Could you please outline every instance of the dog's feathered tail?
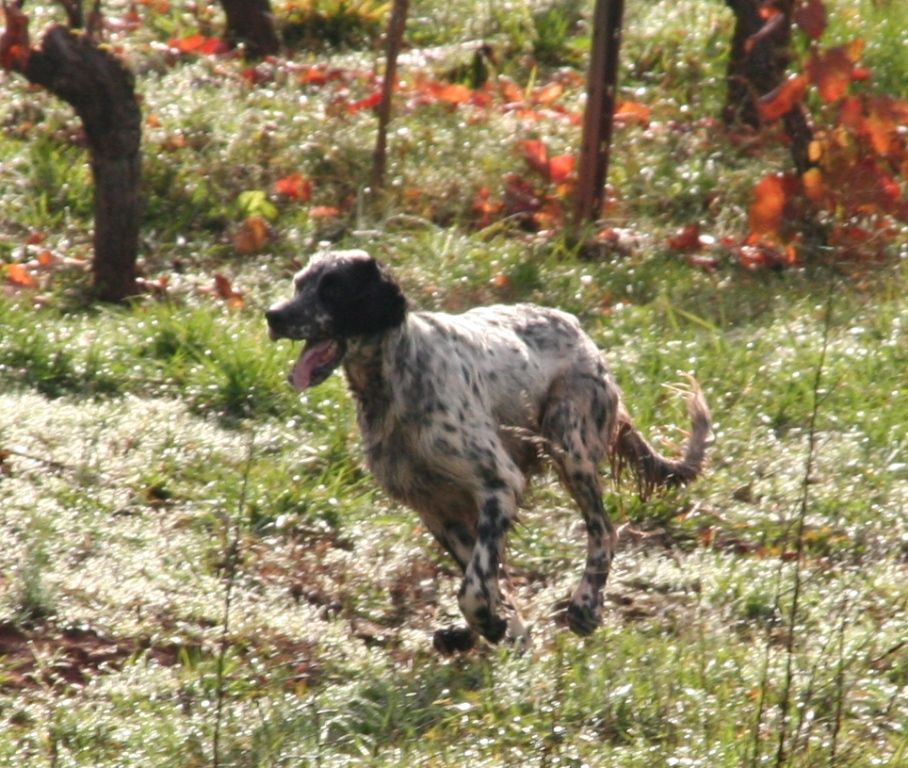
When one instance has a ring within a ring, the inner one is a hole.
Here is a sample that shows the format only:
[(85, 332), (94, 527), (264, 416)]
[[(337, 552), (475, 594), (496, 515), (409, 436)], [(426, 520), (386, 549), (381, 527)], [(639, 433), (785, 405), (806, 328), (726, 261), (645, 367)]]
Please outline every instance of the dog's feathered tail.
[(689, 385), (682, 390), (686, 396), (688, 411), (692, 426), (680, 458), (672, 459), (665, 457), (652, 446), (634, 426), (630, 418), (622, 407), (611, 451), (613, 470), (617, 478), (626, 471), (636, 480), (641, 498), (646, 499), (656, 490), (686, 485), (700, 475), (704, 465), (706, 449), (711, 440), (711, 415), (700, 387), (692, 377), (688, 377)]

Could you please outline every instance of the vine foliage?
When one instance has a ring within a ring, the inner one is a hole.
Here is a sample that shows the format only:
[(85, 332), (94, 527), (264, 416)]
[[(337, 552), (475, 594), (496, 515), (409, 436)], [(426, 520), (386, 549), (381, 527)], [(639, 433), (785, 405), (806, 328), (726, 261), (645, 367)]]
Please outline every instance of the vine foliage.
[[(755, 185), (749, 218), (748, 248), (741, 250), (747, 266), (782, 266), (796, 262), (803, 246), (834, 254), (837, 260), (866, 260), (884, 257), (897, 223), (908, 221), (908, 204), (903, 191), (908, 174), (908, 101), (872, 91), (872, 72), (861, 64), (864, 43), (859, 38), (835, 47), (823, 42), (827, 26), (824, 0), (800, 0), (793, 15), (794, 25), (806, 39), (803, 55), (796, 59), (795, 70), (781, 85), (758, 100), (761, 119), (768, 130), (778, 126), (778, 138), (790, 144), (805, 140), (806, 164), (792, 172), (767, 174)], [(804, 110), (809, 116), (809, 135), (804, 139), (786, 131), (784, 117), (793, 110)], [(779, 12), (772, 3), (762, 7), (768, 25)]]

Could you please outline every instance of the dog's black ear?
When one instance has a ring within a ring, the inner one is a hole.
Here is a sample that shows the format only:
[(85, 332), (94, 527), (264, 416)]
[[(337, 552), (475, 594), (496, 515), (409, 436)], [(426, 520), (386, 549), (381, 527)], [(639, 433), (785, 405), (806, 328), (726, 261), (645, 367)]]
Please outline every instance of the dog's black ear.
[(370, 258), (351, 261), (340, 269), (334, 270), (324, 276), (319, 285), (319, 297), (332, 314), (334, 327), (341, 337), (373, 334), (395, 327), (403, 322), (406, 312), (406, 301), (400, 288), (390, 275), (374, 260)]

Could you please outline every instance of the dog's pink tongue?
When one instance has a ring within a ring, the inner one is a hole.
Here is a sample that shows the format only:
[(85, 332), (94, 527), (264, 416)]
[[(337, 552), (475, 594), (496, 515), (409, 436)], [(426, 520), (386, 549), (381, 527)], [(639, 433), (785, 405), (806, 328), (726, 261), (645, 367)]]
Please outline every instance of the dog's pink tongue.
[(327, 341), (307, 343), (301, 353), (291, 372), (291, 382), (293, 387), (300, 392), (308, 388), (311, 384), (315, 369), (330, 361), (335, 355), (338, 347), (334, 341)]

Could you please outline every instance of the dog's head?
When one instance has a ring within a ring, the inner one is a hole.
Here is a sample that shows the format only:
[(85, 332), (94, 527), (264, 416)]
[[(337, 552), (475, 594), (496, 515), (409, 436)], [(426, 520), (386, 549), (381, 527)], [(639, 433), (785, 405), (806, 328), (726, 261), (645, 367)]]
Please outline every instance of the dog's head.
[(287, 338), (306, 342), (289, 378), (292, 385), (300, 391), (323, 382), (342, 362), (346, 349), (346, 340), (353, 337), (377, 334), (402, 324), (406, 313), (406, 302), (399, 287), (380, 265), (363, 250), (323, 252), (312, 257), (306, 267), (294, 276), (294, 297), (275, 304), (265, 312), (271, 339)]

